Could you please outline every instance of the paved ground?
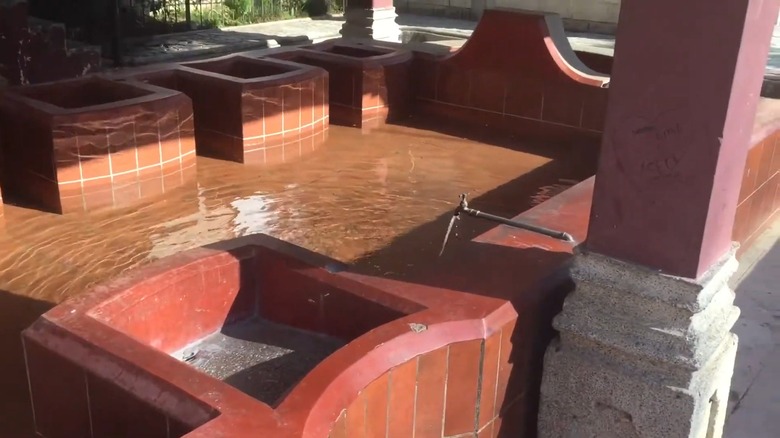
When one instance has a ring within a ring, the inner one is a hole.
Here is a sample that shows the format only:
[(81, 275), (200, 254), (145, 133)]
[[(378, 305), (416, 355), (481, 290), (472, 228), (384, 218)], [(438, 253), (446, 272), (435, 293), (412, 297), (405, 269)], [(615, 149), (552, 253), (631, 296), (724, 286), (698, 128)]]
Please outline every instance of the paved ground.
[(739, 346), (729, 406), (729, 415), (726, 425), (725, 438), (775, 438), (780, 436), (780, 220), (775, 220), (772, 226), (758, 239), (753, 247), (742, 257), (740, 269), (731, 282), (736, 285), (736, 302), (742, 313), (733, 331), (739, 336)]
[[(343, 23), (343, 17), (332, 17), (312, 19), (308, 18), (264, 23), (167, 35), (141, 41), (131, 42), (128, 48), (128, 62), (134, 64), (144, 64), (179, 60), (192, 57), (211, 56), (237, 51), (321, 41), (327, 39), (340, 37), (339, 31)], [(463, 20), (403, 14), (399, 16), (397, 21), (403, 30), (422, 30), (454, 37), (467, 38), (476, 26), (476, 22)], [(574, 49), (611, 55), (614, 50), (614, 36), (571, 32), (568, 37)], [(772, 42), (769, 64), (767, 68), (768, 73), (780, 75), (780, 27), (776, 27)]]

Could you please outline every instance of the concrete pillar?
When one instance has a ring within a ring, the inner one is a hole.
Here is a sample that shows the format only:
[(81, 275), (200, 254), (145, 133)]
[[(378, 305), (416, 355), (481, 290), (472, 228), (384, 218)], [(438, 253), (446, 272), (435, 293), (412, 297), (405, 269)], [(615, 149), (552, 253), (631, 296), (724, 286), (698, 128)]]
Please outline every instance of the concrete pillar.
[(576, 288), (553, 323), (561, 335), (548, 349), (545, 359), (539, 422), (539, 437), (666, 437), (721, 437), (738, 339), (730, 331), (738, 315), (727, 281), (736, 268), (731, 237), (736, 206), (771, 36), (780, 0), (732, 0), (714, 9), (710, 0), (624, 0), (620, 15), (606, 123), (587, 242), (578, 249), (572, 273)]
[(401, 36), (400, 28), (396, 22), (397, 15), (392, 0), (352, 0), (347, 3), (347, 8), (344, 13), (345, 21), (340, 32), (343, 38), (370, 39), (398, 42)]

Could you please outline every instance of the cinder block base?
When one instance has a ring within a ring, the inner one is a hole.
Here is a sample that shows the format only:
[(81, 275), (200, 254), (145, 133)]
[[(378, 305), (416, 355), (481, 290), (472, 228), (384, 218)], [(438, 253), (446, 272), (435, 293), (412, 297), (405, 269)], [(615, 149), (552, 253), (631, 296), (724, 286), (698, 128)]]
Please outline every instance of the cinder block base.
[(665, 275), (595, 254), (578, 254), (572, 275), (578, 286), (566, 300), (562, 313), (555, 318), (554, 327), (560, 331), (560, 338), (552, 343), (545, 356), (539, 423), (539, 437), (677, 437), (721, 437), (737, 347), (737, 337), (730, 331), (740, 312), (733, 304), (734, 294), (727, 283), (737, 266), (733, 250), (698, 281)]

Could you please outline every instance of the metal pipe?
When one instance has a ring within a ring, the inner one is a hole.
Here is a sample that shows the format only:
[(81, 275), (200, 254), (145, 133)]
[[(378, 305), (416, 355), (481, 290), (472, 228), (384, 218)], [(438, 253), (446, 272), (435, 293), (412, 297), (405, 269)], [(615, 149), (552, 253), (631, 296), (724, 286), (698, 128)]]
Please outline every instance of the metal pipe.
[(473, 217), (485, 219), (489, 220), (517, 228), (523, 229), (560, 240), (570, 242), (574, 242), (574, 238), (569, 233), (512, 220), (480, 211), (475, 209), (469, 208), (466, 198), (466, 194), (461, 194), (459, 204), (455, 211), (454, 216), (459, 216), (461, 212), (465, 213)]

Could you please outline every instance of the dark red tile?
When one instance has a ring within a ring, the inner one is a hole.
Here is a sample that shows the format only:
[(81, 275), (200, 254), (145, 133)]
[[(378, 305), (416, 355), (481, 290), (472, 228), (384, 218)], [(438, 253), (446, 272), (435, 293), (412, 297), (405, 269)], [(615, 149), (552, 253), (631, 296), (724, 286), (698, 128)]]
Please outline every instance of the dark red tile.
[(732, 235), (732, 239), (741, 243), (749, 236), (749, 221), (752, 203), (752, 198), (745, 201), (737, 207), (733, 232)]
[(507, 85), (504, 112), (511, 115), (540, 120), (542, 115), (543, 95), (543, 88), (541, 83), (529, 79), (524, 81), (510, 82)]
[(339, 417), (335, 423), (329, 435), (329, 438), (348, 438), (347, 431), (346, 410), (344, 410)]
[(95, 135), (79, 137), (79, 154), (81, 158), (82, 174), (83, 178), (87, 179), (105, 177), (110, 175), (109, 152), (106, 134), (101, 135)]
[(241, 114), (243, 127), (242, 130), (242, 136), (244, 139), (261, 138), (264, 133), (263, 123), (264, 113), (264, 90), (260, 89), (255, 89), (246, 91), (242, 94), (241, 105)]
[(366, 400), (361, 394), (351, 403), (346, 412), (346, 432), (348, 437), (364, 437), (366, 432)]
[(583, 103), (584, 103), (582, 116), (581, 127), (585, 129), (590, 129), (602, 132), (604, 128), (606, 114), (608, 95), (608, 89), (602, 89), (594, 87), (590, 87), (583, 90)]
[(162, 162), (168, 162), (179, 159), (180, 155), (180, 133), (179, 129), (180, 125), (178, 111), (173, 110), (163, 114), (158, 122), (158, 126), (160, 139)]
[(542, 120), (567, 125), (567, 126), (580, 127), (584, 109), (583, 92), (582, 88), (573, 86), (565, 86), (557, 81), (552, 81), (547, 83), (544, 89), (544, 98), (542, 107)]
[(770, 173), (771, 170), (772, 160), (775, 148), (774, 141), (771, 137), (764, 141), (764, 147), (762, 148), (761, 155), (758, 167), (758, 173), (756, 177), (756, 186), (759, 187), (769, 180), (769, 179), (774, 172)]
[(315, 92), (315, 80), (304, 81), (298, 85), (301, 87), (301, 93), (300, 97), (301, 101), (300, 105), (301, 111), (301, 127), (313, 125), (312, 124), (314, 120)]
[(502, 414), (500, 422), (496, 422), (494, 432), (498, 438), (515, 438), (529, 435), (527, 431), (532, 425), (527, 422), (525, 405), (522, 400), (518, 400), (506, 408), (506, 412)]
[(390, 373), (384, 374), (372, 382), (368, 387), (363, 390), (363, 397), (365, 401), (366, 415), (366, 419), (365, 438), (385, 438), (387, 433), (388, 417), (388, 385)]
[(180, 438), (193, 431), (193, 428), (183, 423), (172, 418), (168, 418), (168, 422), (169, 438)]
[(478, 425), (480, 429), (484, 427), (494, 418), (495, 414), (496, 388), (498, 380), (499, 359), (501, 343), (501, 337), (500, 332), (494, 334), (485, 341), (484, 353), (482, 362), (479, 410), (479, 421)]
[(157, 170), (156, 174), (148, 174), (148, 173), (141, 178), (139, 183), (141, 195), (142, 197), (146, 197), (155, 196), (163, 193), (163, 186), (162, 175), (161, 170)]
[(416, 409), (415, 432), (414, 437), (419, 438), (438, 438), (442, 436), (443, 425), (442, 420), (444, 413), (446, 379), (447, 375), (447, 362), (448, 348), (444, 347), (420, 356), (418, 360), (417, 395)]
[(482, 340), (474, 340), (450, 345), (448, 360), (446, 403), (444, 426), (444, 436), (450, 436), (457, 435), (476, 431), (477, 396), (480, 367), (480, 362), (482, 351)]
[(287, 86), (282, 86), (284, 114), (283, 121), (283, 131), (289, 131), (294, 129), (298, 129), (301, 125), (301, 89), (294, 85), (285, 85)]
[(57, 175), (57, 180), (60, 185), (64, 184), (62, 183), (75, 182), (80, 187), (81, 176), (81, 172), (78, 161), (74, 162), (70, 162), (66, 163), (62, 162), (58, 162)]
[(91, 409), (92, 429), (92, 438), (99, 438), (146, 437), (151, 438), (157, 437), (168, 438), (168, 428), (167, 419), (164, 415), (108, 381), (88, 376), (89, 401)]
[(758, 221), (757, 228), (762, 226), (774, 211), (774, 203), (775, 187), (773, 181), (771, 180), (765, 182), (758, 190), (756, 194), (760, 203), (758, 210), (757, 219)]
[(111, 169), (112, 174), (119, 174), (137, 169), (137, 161), (135, 151), (135, 140), (133, 130), (133, 124), (120, 127), (115, 131), (108, 135), (108, 139), (110, 151)]
[(101, 186), (102, 190), (93, 191), (84, 193), (84, 198), (85, 210), (92, 210), (114, 205), (115, 200), (113, 192), (109, 185)]
[(180, 130), (179, 134), (180, 136), (181, 152), (183, 156), (189, 153), (194, 153), (196, 150), (195, 137), (194, 118), (191, 109), (187, 108), (183, 108), (179, 110)]
[(284, 144), (282, 140), (278, 145), (265, 148), (265, 164), (269, 165), (273, 164), (277, 164), (285, 162)]
[(408, 437), (413, 436), (414, 432), (416, 387), (417, 383), (417, 359), (415, 358), (393, 369), (390, 374), (388, 388), (389, 388), (388, 409), (388, 437)]
[(509, 386), (509, 382), (513, 367), (512, 358), (513, 351), (512, 336), (515, 328), (516, 322), (514, 322), (501, 329), (501, 340), (499, 358), (499, 366), (496, 393), (496, 400), (494, 408), (494, 416), (497, 416), (505, 407), (507, 401), (511, 401), (511, 397), (507, 400), (507, 390)]
[(739, 198), (740, 202), (742, 202), (750, 196), (757, 187), (756, 183), (759, 170), (761, 157), (763, 153), (764, 142), (763, 141), (749, 149), (745, 167), (743, 175)]
[(33, 409), (37, 432), (42, 436), (54, 438), (90, 437), (90, 419), (85, 371), (55, 353), (36, 343), (25, 339), (24, 344)]
[(327, 108), (329, 104), (327, 97), (328, 77), (319, 77), (314, 80), (314, 95), (312, 104), (313, 106), (313, 121), (321, 121), (325, 116)]
[(267, 137), (271, 135), (280, 134), (283, 130), (283, 121), (282, 123), (284, 108), (284, 93), (280, 87), (274, 87), (264, 90), (263, 102), (264, 132), (265, 136)]
[(772, 141), (774, 151), (772, 156), (771, 173), (780, 172), (780, 132), (775, 132), (770, 138), (771, 143)]
[(494, 433), (494, 427), (495, 423), (491, 421), (491, 422), (486, 425), (478, 432), (477, 437), (478, 438), (492, 438), (495, 436)]
[(471, 74), (455, 66), (441, 65), (438, 68), (436, 101), (463, 106), (468, 106)]
[(479, 109), (493, 112), (504, 113), (506, 94), (506, 81), (503, 74), (480, 70), (472, 71), (471, 84), (469, 91), (469, 99), (468, 106)]
[(776, 173), (774, 179), (775, 188), (774, 209), (776, 210), (780, 208), (780, 173)]
[(434, 99), (436, 95), (437, 80), (436, 82), (438, 64), (432, 59), (423, 59), (422, 56), (416, 56), (412, 63), (412, 75), (415, 81), (415, 96), (424, 99)]
[(361, 72), (350, 66), (336, 65), (329, 65), (327, 68), (329, 75), (327, 93), (328, 98), (327, 102), (340, 104), (350, 106), (354, 106), (355, 90), (360, 88)]
[[(407, 64), (399, 64), (391, 66), (385, 68), (385, 76), (386, 84), (384, 100), (389, 107), (390, 111), (389, 117), (394, 119), (397, 118), (403, 118), (409, 115), (410, 105), (412, 100), (411, 81), (411, 75), (410, 77), (411, 67)], [(380, 97), (382, 97), (382, 90), (380, 90)]]

